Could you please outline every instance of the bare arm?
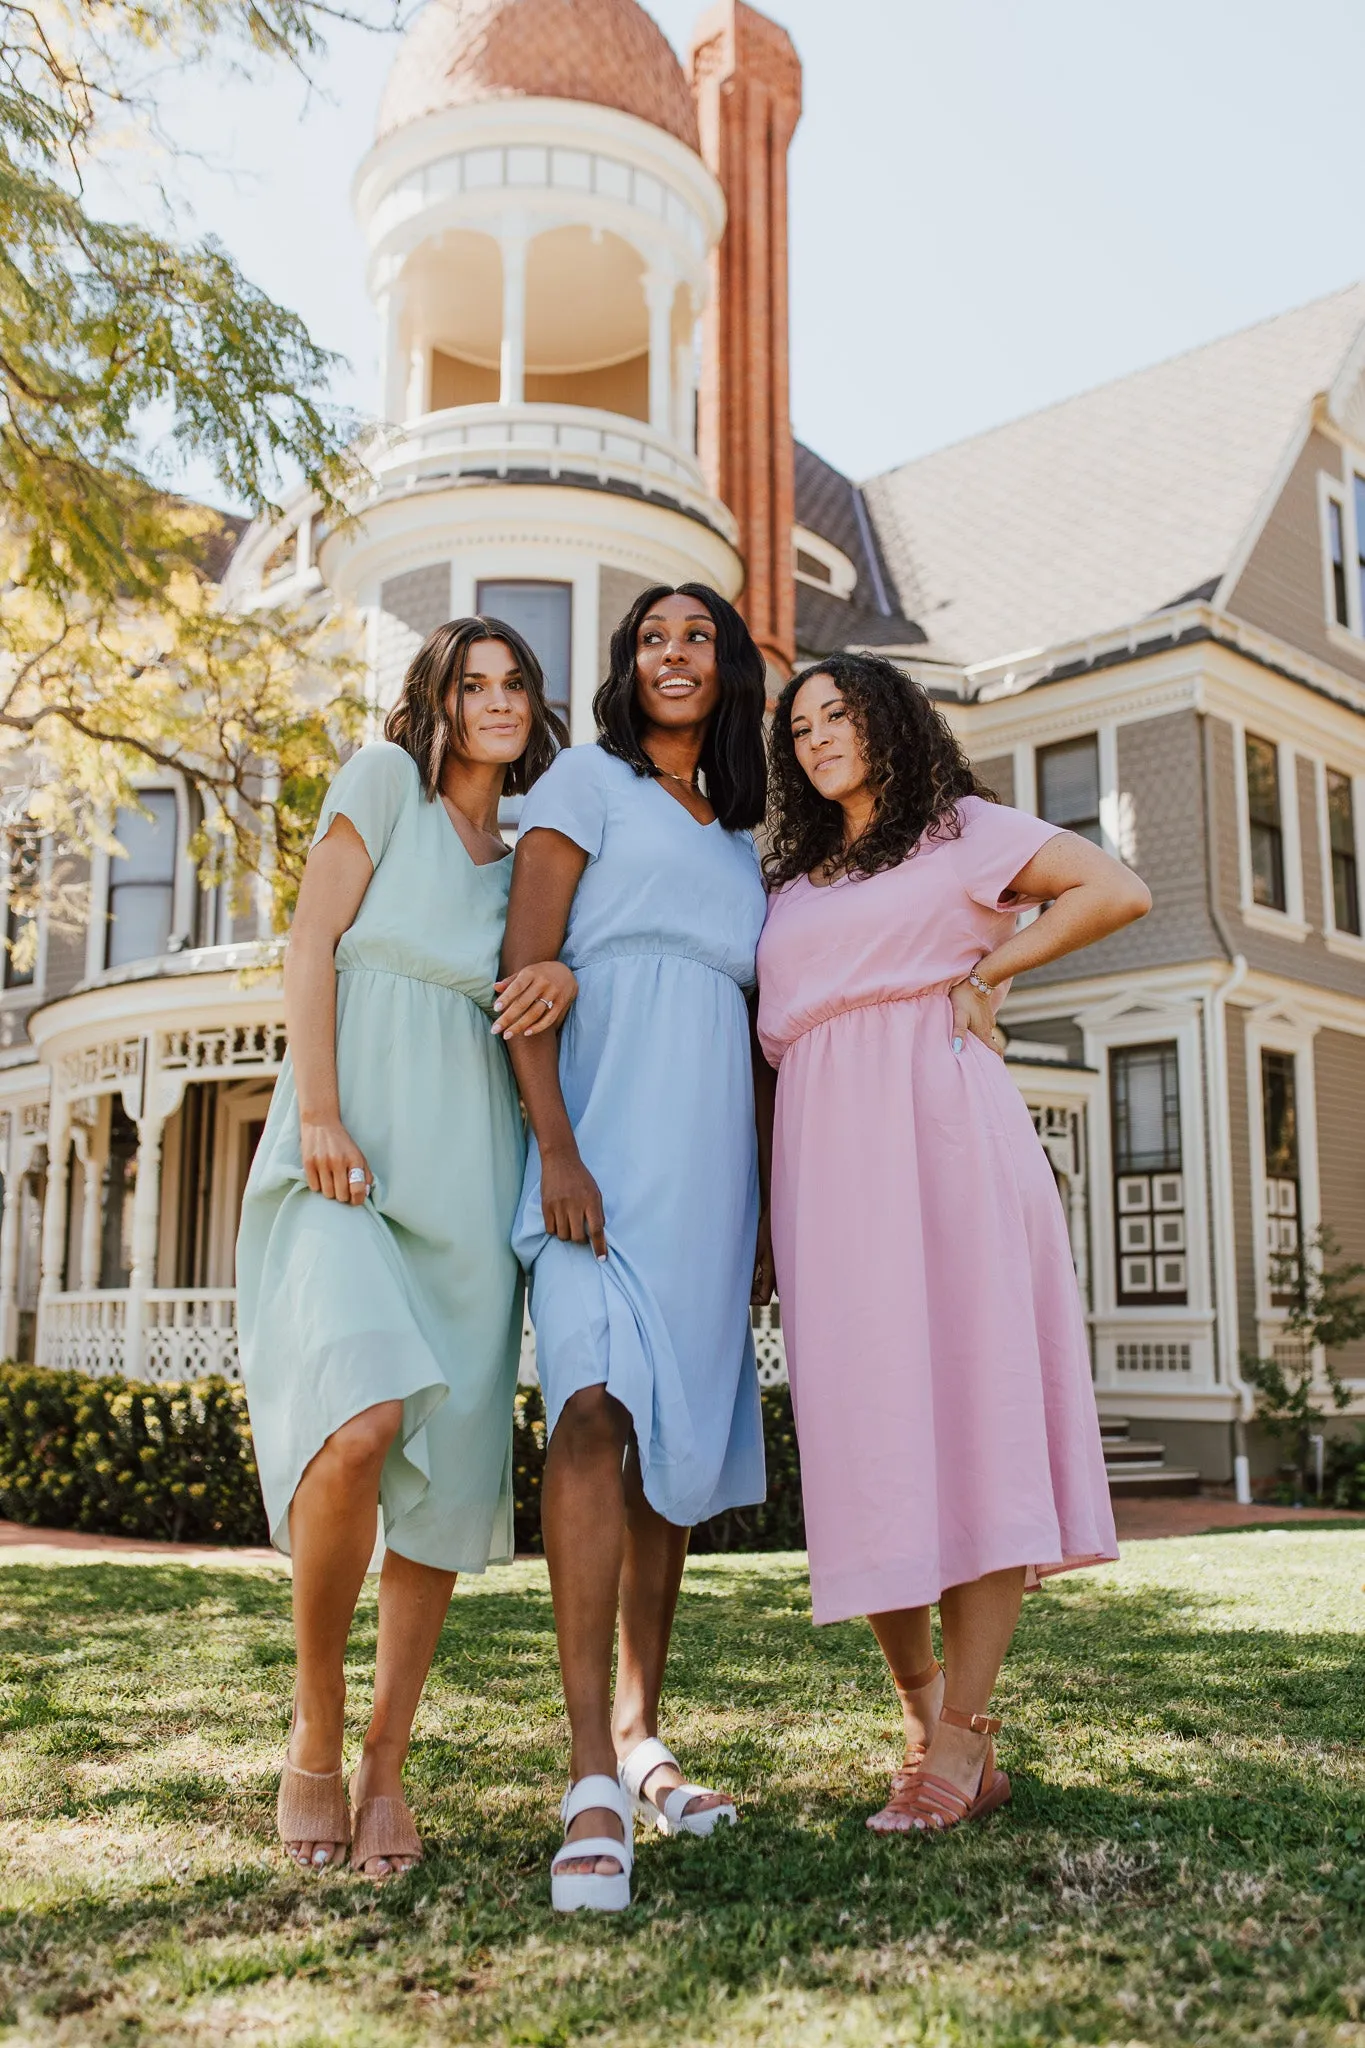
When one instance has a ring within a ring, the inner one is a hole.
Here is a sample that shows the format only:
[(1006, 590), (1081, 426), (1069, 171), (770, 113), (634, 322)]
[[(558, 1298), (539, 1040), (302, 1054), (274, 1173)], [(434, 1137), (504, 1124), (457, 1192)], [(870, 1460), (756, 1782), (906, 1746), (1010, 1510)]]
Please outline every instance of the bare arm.
[[(1046, 908), (1029, 925), (1011, 935), (977, 964), (976, 973), (993, 988), (1018, 974), (1043, 965), (1090, 944), (1144, 916), (1151, 907), (1151, 895), (1145, 883), (1125, 865), (1075, 833), (1061, 832), (1048, 841), (1012, 881), (1012, 891), (1023, 899), (1046, 900)], [(993, 1046), (995, 1027), (990, 1001), (963, 980), (952, 989), (955, 1033), (973, 1032)]]
[[(608, 1255), (601, 1191), (581, 1160), (560, 1087), (557, 1038), (547, 1034), (514, 1038), (508, 1049), (540, 1152), (542, 1213), (547, 1232), (567, 1242), (590, 1243), (599, 1260)], [(503, 974), (514, 977), (530, 964), (555, 959), (563, 945), (574, 895), (587, 864), (587, 854), (563, 833), (539, 827), (526, 833), (517, 844), (503, 949)]]
[[(336, 945), (355, 920), (374, 870), (361, 836), (347, 817), (338, 814), (323, 840), (308, 855), (286, 954), (284, 970), (285, 1021), (299, 1103), (302, 1163), (310, 1188), (326, 1197), (349, 1203), (364, 1202), (370, 1182), (369, 1166), (342, 1123), (336, 1067)], [(347, 1178), (352, 1167), (362, 1169), (365, 1180), (352, 1184)]]

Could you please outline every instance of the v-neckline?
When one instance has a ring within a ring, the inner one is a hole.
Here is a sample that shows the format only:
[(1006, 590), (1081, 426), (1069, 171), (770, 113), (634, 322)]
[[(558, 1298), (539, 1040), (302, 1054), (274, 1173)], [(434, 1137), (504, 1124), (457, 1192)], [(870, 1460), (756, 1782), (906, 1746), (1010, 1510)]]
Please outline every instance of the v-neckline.
[(509, 849), (501, 854), (487, 861), (478, 861), (464, 839), (441, 792), (438, 790), (435, 799), (446, 820), (447, 828), (473, 870), (480, 872), (486, 869), (497, 869), (512, 857)]
[(698, 830), (707, 831), (721, 822), (714, 816), (710, 821), (703, 821), (697, 818), (682, 801), (663, 785), (666, 779), (661, 772), (646, 779), (657, 788), (665, 799), (679, 810), (688, 821)]

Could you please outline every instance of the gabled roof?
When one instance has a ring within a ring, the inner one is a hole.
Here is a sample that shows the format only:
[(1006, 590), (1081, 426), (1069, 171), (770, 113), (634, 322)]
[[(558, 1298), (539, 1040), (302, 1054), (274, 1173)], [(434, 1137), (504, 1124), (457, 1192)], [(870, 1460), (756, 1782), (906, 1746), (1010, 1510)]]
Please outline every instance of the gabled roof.
[(1333, 389), (1365, 327), (1365, 282), (886, 473), (864, 486), (864, 497), (906, 609), (956, 658), (968, 664), (1057, 644), (1129, 623), (1217, 585), (1253, 526), (1315, 396)]
[(895, 584), (880, 550), (872, 522), (855, 483), (798, 441), (795, 445), (795, 506), (797, 523), (827, 540), (848, 557), (857, 574), (855, 594), (847, 600), (798, 580), (796, 590), (798, 652), (802, 658), (826, 654), (845, 647), (902, 647), (924, 643), (926, 636), (918, 625), (903, 614)]

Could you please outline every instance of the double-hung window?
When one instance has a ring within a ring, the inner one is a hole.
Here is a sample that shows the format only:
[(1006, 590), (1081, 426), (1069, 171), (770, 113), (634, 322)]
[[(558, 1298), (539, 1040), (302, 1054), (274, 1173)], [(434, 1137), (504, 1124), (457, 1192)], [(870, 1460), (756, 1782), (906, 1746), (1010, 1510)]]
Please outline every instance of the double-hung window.
[(1039, 815), (1046, 821), (1068, 829), (1098, 845), (1103, 843), (1100, 816), (1100, 781), (1098, 737), (1093, 735), (1041, 748), (1037, 756), (1037, 783)]
[(1287, 908), (1285, 873), (1285, 840), (1279, 774), (1279, 751), (1274, 742), (1253, 734), (1246, 734), (1245, 754), (1251, 873), (1253, 903), (1283, 911)]
[(1111, 1114), (1118, 1283), (1117, 1299), (1120, 1306), (1176, 1306), (1188, 1302), (1186, 1221), (1177, 1045), (1173, 1042), (1116, 1048), (1110, 1054)]
[(570, 715), (572, 618), (572, 584), (523, 580), (491, 581), (478, 582), (476, 601), (479, 614), (503, 620), (526, 640), (542, 666), (548, 705), (568, 724)]
[(6, 990), (32, 987), (35, 977), (38, 932), (36, 902), (41, 844), (37, 833), (21, 828), (10, 832), (6, 850), (6, 901), (3, 957), (0, 961), (0, 984)]
[(1328, 768), (1325, 776), (1331, 868), (1333, 923), (1338, 931), (1358, 936), (1362, 934), (1354, 794), (1350, 775)]
[(113, 831), (124, 853), (110, 856), (105, 953), (105, 967), (115, 968), (165, 954), (171, 934), (178, 832), (176, 795), (165, 790), (148, 792), (140, 796), (140, 809), (119, 809)]
[(1295, 1058), (1292, 1052), (1266, 1049), (1261, 1054), (1262, 1101), (1265, 1179), (1264, 1186), (1264, 1223), (1271, 1303), (1277, 1307), (1292, 1307), (1298, 1296), (1297, 1263), (1301, 1248), (1301, 1208)]

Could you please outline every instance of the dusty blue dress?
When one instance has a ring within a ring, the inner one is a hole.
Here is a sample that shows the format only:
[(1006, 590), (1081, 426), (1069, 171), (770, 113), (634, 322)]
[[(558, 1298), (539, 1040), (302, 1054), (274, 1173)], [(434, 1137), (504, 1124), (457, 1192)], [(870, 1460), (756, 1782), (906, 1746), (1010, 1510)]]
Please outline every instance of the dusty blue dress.
[(387, 1545), (416, 1563), (474, 1573), (512, 1556), (511, 1426), (521, 1331), (522, 1279), (508, 1240), (524, 1174), (522, 1120), (506, 1051), (490, 1029), (512, 862), (474, 863), (441, 802), (425, 799), (415, 763), (401, 746), (373, 741), (342, 766), (325, 799), (314, 843), (344, 814), (362, 837), (375, 869), (355, 920), (337, 946), (337, 1074), (343, 1123), (370, 1165), (374, 1186), (364, 1205), (346, 1205), (311, 1191), (303, 1173), (293, 1062), (285, 1060), (245, 1191), (237, 1253), (240, 1354), (272, 1541), (288, 1550), (288, 1510), (301, 1474), (329, 1435), (357, 1413), (386, 1400), (403, 1401), (403, 1422), (380, 1479)]
[(562, 955), (579, 979), (579, 995), (560, 1036), (560, 1082), (582, 1158), (603, 1192), (609, 1259), (546, 1235), (540, 1205), (540, 1160), (532, 1141), (513, 1245), (531, 1275), (531, 1311), (550, 1431), (573, 1393), (603, 1383), (633, 1418), (647, 1499), (665, 1519), (686, 1527), (728, 1507), (757, 1503), (765, 1494), (761, 1416), (749, 1314), (758, 1212), (757, 1158), (747, 1005), (766, 902), (752, 836), (698, 823), (668, 791), (592, 743), (564, 751), (527, 797), (519, 828), (558, 830), (590, 856), (574, 898)]

